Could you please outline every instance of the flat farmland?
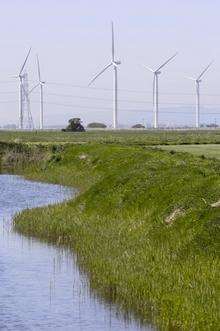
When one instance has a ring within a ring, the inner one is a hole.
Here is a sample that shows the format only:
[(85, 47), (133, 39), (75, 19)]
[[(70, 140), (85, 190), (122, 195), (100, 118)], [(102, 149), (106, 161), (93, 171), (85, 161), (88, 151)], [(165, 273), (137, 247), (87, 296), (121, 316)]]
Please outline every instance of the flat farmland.
[(202, 155), (206, 157), (220, 159), (220, 145), (216, 144), (203, 144), (199, 145), (174, 145), (164, 146), (160, 146), (163, 150), (181, 152), (187, 152), (198, 156), (202, 156)]

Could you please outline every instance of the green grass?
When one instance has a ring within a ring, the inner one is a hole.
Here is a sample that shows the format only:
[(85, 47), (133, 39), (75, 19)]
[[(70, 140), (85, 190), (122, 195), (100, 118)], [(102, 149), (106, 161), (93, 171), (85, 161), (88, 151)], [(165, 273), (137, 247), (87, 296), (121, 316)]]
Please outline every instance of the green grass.
[(169, 151), (174, 150), (172, 151), (182, 152), (186, 152), (191, 153), (198, 156), (203, 156), (211, 158), (215, 158), (220, 159), (220, 146), (217, 144), (208, 144), (204, 145), (177, 145), (163, 146), (159, 146), (163, 149)]
[[(186, 154), (169, 152), (143, 147), (95, 143), (90, 144), (44, 147), (10, 147), (10, 151), (3, 153), (3, 163), (15, 165), (15, 172), (24, 174), (28, 178), (79, 187), (81, 192), (76, 199), (59, 205), (25, 211), (16, 217), (14, 225), (16, 230), (24, 234), (69, 247), (77, 254), (81, 268), (89, 275), (92, 288), (105, 298), (114, 302), (125, 311), (131, 311), (144, 321), (150, 319), (163, 330), (179, 329), (184, 330), (218, 330), (219, 324), (218, 308), (219, 272), (219, 222), (220, 210), (209, 205), (220, 199), (220, 161), (205, 159)], [(182, 214), (171, 224), (166, 224), (166, 219), (175, 209), (182, 209)]]
[(134, 145), (156, 145), (161, 144), (165, 145), (192, 144), (220, 144), (220, 130), (193, 130), (177, 131), (155, 130), (147, 130), (141, 131), (133, 130), (119, 130), (115, 131), (90, 131), (83, 133), (67, 133), (59, 131), (36, 131), (32, 132), (4, 131), (0, 131), (0, 141), (12, 142), (17, 141), (30, 143), (31, 142), (55, 142), (88, 143), (94, 142), (99, 143), (108, 143)]

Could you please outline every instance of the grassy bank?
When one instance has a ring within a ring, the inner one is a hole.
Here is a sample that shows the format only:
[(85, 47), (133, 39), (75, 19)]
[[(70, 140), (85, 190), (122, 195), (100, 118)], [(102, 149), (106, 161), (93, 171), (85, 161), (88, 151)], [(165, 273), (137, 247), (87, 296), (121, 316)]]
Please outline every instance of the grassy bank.
[(190, 330), (217, 330), (219, 326), (218, 306), (219, 262), (218, 239), (220, 209), (211, 207), (212, 203), (220, 200), (220, 161), (199, 158), (186, 154), (119, 145), (92, 144), (76, 145), (45, 147), (26, 147), (22, 152), (22, 145), (14, 152), (12, 148), (3, 155), (3, 163), (11, 166), (15, 165), (15, 170), (29, 178), (78, 187), (82, 191), (76, 199), (60, 205), (23, 212), (15, 220), (15, 229), (21, 233), (71, 247), (78, 255), (80, 264), (89, 275), (92, 287), (108, 300), (114, 301), (125, 310), (131, 310), (145, 321), (151, 316), (153, 322), (165, 330), (173, 329)]

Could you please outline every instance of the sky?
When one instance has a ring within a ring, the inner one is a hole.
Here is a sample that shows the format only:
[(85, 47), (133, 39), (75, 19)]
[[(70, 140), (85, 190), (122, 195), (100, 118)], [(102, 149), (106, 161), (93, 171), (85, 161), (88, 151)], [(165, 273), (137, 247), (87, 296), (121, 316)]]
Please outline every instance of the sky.
[[(45, 122), (46, 126), (65, 125), (69, 118), (80, 117), (85, 125), (91, 122), (103, 122), (112, 125), (112, 91), (113, 73), (111, 68), (96, 80), (90, 89), (87, 84), (94, 75), (110, 62), (111, 50), (111, 37), (110, 22), (114, 21), (116, 57), (121, 60), (118, 76), (119, 82), (119, 123), (128, 127), (136, 123), (152, 124), (152, 73), (143, 68), (143, 64), (156, 68), (177, 51), (179, 55), (164, 68), (159, 78), (160, 106), (159, 119), (160, 125), (193, 125), (195, 121), (195, 85), (184, 76), (196, 77), (210, 61), (215, 60), (201, 83), (201, 123), (216, 122), (220, 125), (220, 92), (219, 87), (220, 65), (220, 27), (219, 22), (220, 0), (194, 0), (135, 0), (61, 0), (0, 0), (0, 126), (11, 123), (18, 124), (19, 96), (19, 82), (14, 76), (19, 72), (29, 47), (33, 47), (27, 66), (30, 88), (37, 83), (36, 53), (39, 54), (42, 75), (45, 82), (44, 94)], [(39, 88), (31, 94), (31, 109), (36, 128), (39, 126)]]

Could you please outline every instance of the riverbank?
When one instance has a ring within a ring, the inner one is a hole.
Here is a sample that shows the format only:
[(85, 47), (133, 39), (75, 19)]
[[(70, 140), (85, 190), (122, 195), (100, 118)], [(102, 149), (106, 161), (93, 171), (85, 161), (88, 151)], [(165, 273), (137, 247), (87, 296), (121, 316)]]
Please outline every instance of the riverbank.
[(97, 144), (38, 146), (25, 146), (21, 145), (11, 146), (7, 152), (4, 146), (2, 160), (3, 164), (28, 178), (77, 187), (81, 191), (76, 199), (56, 206), (27, 210), (16, 217), (14, 225), (16, 230), (24, 234), (59, 244), (66, 245), (77, 253), (81, 267), (89, 274), (92, 287), (108, 300), (114, 301), (125, 311), (132, 311), (144, 321), (151, 320), (162, 329), (205, 330), (217, 330), (219, 325), (217, 288), (218, 284), (219, 266), (217, 247), (218, 243), (219, 209), (210, 206), (220, 200), (220, 161), (210, 160), (189, 155), (138, 147)]

